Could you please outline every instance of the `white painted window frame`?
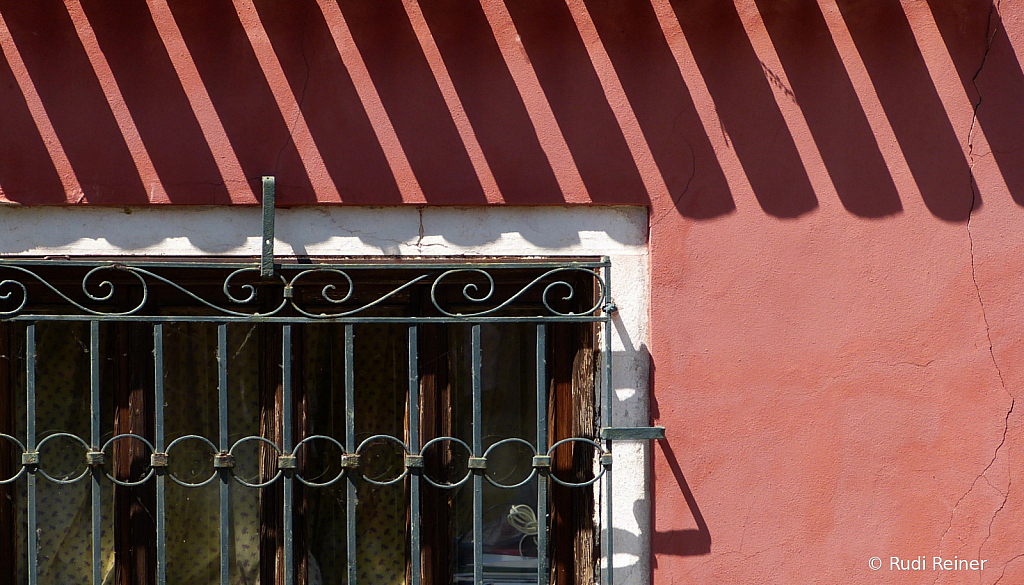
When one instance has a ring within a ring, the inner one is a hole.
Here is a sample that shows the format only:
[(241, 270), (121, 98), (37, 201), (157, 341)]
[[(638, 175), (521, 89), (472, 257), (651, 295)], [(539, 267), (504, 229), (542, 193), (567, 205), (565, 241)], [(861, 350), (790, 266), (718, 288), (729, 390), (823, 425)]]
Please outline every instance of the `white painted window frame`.
[[(275, 251), (277, 256), (456, 257), (536, 257), (609, 256), (612, 266), (611, 291), (618, 311), (614, 317), (612, 359), (615, 400), (612, 423), (616, 426), (646, 426), (650, 423), (648, 393), (649, 365), (648, 341), (650, 292), (647, 209), (642, 207), (334, 207), (312, 206), (277, 209)], [(259, 256), (261, 248), (261, 209), (254, 207), (138, 207), (134, 208), (5, 206), (0, 209), (0, 256), (147, 256), (152, 257)], [(613, 481), (614, 584), (619, 585), (647, 585), (650, 579), (650, 446), (645, 442), (616, 442)], [(600, 523), (606, 514), (598, 512)], [(604, 535), (610, 528), (602, 524)]]

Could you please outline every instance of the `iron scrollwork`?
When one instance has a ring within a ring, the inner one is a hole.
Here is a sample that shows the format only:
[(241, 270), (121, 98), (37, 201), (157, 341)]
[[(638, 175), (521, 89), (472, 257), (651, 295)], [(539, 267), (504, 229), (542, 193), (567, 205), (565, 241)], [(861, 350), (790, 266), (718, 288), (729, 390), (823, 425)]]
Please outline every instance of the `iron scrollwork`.
[[(358, 268), (326, 265), (298, 268), (283, 268), (269, 279), (260, 279), (258, 267), (233, 265), (221, 280), (222, 300), (207, 298), (153, 269), (119, 263), (105, 263), (92, 266), (73, 265), (87, 270), (80, 282), (83, 298), (77, 300), (29, 266), (0, 262), (0, 275), (5, 271), (18, 273), (0, 279), (0, 300), (8, 304), (0, 309), (0, 320), (28, 315), (34, 309), (30, 297), (40, 285), (61, 300), (72, 314), (104, 318), (129, 317), (143, 315), (155, 287), (162, 286), (176, 291), (217, 315), (232, 319), (256, 319), (272, 317), (293, 317), (323, 320), (358, 317), (417, 286), (428, 287), (430, 303), (439, 316), (457, 319), (500, 316), (530, 295), (544, 308), (536, 317), (571, 317), (592, 316), (610, 306), (606, 284), (596, 268), (588, 266), (543, 267), (532, 272), (529, 281), (506, 293), (504, 299), (495, 298), (500, 288), (494, 275), (510, 269), (498, 265), (494, 267), (450, 267), (409, 269), (407, 275), (386, 292), (369, 291), (359, 295)], [(579, 312), (558, 310), (557, 303), (572, 301), (578, 293), (574, 280), (582, 277), (594, 283), (594, 304)], [(132, 303), (117, 303), (117, 288), (135, 286)], [(446, 297), (456, 308), (444, 305), (441, 289), (456, 290), (457, 294)], [(110, 272), (128, 275), (121, 282), (109, 275), (96, 283), (96, 279)], [(312, 290), (312, 294), (301, 294), (304, 289)]]

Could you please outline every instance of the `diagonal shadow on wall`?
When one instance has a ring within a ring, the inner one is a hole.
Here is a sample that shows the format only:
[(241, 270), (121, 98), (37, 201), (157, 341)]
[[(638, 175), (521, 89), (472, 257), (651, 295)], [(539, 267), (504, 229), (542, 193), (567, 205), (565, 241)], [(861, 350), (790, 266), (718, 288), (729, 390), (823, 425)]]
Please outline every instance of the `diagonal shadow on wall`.
[(428, 26), (498, 186), (506, 202), (517, 204), (551, 204), (564, 203), (565, 199), (541, 145), (515, 82), (504, 61), (500, 49), (479, 3), (456, 0), (426, 0), (419, 3)]
[(725, 131), (737, 154), (761, 208), (769, 215), (786, 218), (797, 217), (817, 208), (818, 202), (792, 137), (776, 101), (761, 64), (746, 33), (733, 3), (716, 0), (672, 0), (672, 4), (701, 74), (706, 83)]
[(332, 36), (324, 15), (314, 0), (299, 0), (288, 2), (275, 2), (256, 0), (254, 4), (306, 122), (315, 145), (333, 182), (337, 187), (343, 202), (358, 204), (401, 204), (401, 194), (386, 157)]
[[(991, 0), (966, 0), (959, 2), (948, 2), (929, 0), (928, 3), (945, 45), (952, 59), (964, 89), (975, 107), (977, 119), (1012, 198), (1019, 205), (1024, 206), (1024, 105), (1024, 75), (1006, 31), (1005, 25)], [(974, 148), (974, 156), (984, 154)]]
[(620, 127), (615, 117), (578, 29), (567, 6), (562, 2), (537, 2), (530, 0), (509, 0), (506, 4), (539, 80), (591, 199), (596, 203), (648, 204), (650, 199)]
[(230, 202), (216, 163), (154, 24), (145, 0), (124, 0), (118, 4), (118, 10), (108, 10), (109, 5), (101, 0), (81, 0), (82, 5), (127, 106), (157, 173), (171, 202), (189, 204)]
[(403, 6), (400, 0), (382, 0), (368, 3), (360, 0), (341, 0), (339, 4), (385, 108), (389, 115), (428, 203), (453, 204), (484, 204), (486, 199), (470, 159)]
[(816, 0), (756, 0), (757, 7), (782, 64), (796, 100), (804, 116), (840, 200), (849, 212), (862, 217), (881, 217), (902, 212), (902, 207), (897, 190), (839, 53), (833, 42), (828, 26)]
[(690, 94), (651, 4), (588, 0), (587, 7), (638, 121), (678, 213), (692, 219), (709, 219), (732, 212), (735, 206), (726, 178), (697, 112)]
[(234, 8), (230, 2), (219, 1), (196, 3), (179, 0), (169, 0), (168, 4), (234, 150), (245, 176), (256, 194), (260, 175), (276, 174), (281, 203), (315, 202), (312, 185), (293, 144), (288, 125), (276, 103), (272, 91)]
[(925, 204), (934, 216), (944, 220), (958, 222), (967, 220), (975, 204), (970, 171), (961, 146), (935, 87), (911, 28), (899, 0), (837, 0), (838, 6), (866, 68)]
[[(690, 488), (682, 472), (680, 465), (670, 444), (667, 440), (659, 440), (658, 444), (672, 473), (675, 483), (684, 499), (696, 525), (697, 529), (687, 529), (663, 531), (654, 530), (651, 539), (652, 552), (656, 555), (691, 556), (708, 554), (711, 550), (711, 537), (709, 529)], [(657, 519), (654, 523), (656, 528)]]
[(16, 202), (56, 204), (65, 202), (64, 187), (26, 101), (10, 66), (10, 57), (0, 60), (0, 109), (3, 113), (0, 117), (0, 160), (0, 189), (6, 199)]
[[(819, 204), (765, 69), (753, 47), (734, 4), (714, 0), (670, 1), (679, 30), (664, 31), (652, 4), (584, 0), (582, 7), (598, 32), (581, 32), (566, 4), (508, 0), (506, 22), (495, 24), (489, 11), (500, 4), (430, 0), (417, 2), (441, 62), (429, 62), (402, 0), (367, 3), (344, 0), (340, 9), (365, 68), (384, 109), (369, 114), (332, 33), (333, 25), (315, 0), (282, 4), (252, 0), (258, 19), (243, 10), (249, 2), (168, 0), (170, 11), (154, 16), (153, 2), (126, 0), (115, 9), (98, 0), (79, 0), (114, 80), (95, 70), (69, 10), (59, 3), (0, 2), (0, 7), (26, 71), (8, 58), (0, 66), (3, 143), (0, 148), (0, 183), (8, 199), (28, 203), (63, 203), (79, 183), (89, 204), (147, 204), (151, 192), (133, 158), (141, 148), (118, 125), (131, 121), (172, 204), (256, 202), (260, 175), (276, 173), (283, 206), (325, 201), (313, 185), (336, 184), (345, 204), (408, 204), (377, 133), (380, 115), (392, 126), (428, 204), (475, 204), (488, 201), (462, 135), (472, 132), (505, 204), (553, 204), (591, 200), (596, 203), (651, 205), (634, 147), (643, 141), (674, 203), (663, 208), (693, 219), (717, 218), (736, 209), (723, 168), (705, 130), (708, 115), (721, 126), (764, 213), (795, 219)], [(814, 0), (754, 0), (810, 132), (845, 209), (862, 218), (899, 214), (902, 205), (865, 113)], [(964, 221), (978, 204), (966, 159), (899, 0), (838, 0), (839, 10), (928, 209), (941, 220)], [(992, 0), (930, 1), (931, 10), (966, 92), (980, 106), (976, 114), (1013, 199), (1024, 206), (1024, 115), (1024, 74)], [(714, 103), (714, 111), (697, 113), (670, 43), (686, 43)], [(272, 86), (260, 63), (270, 53), (245, 33), (240, 13), (265, 32), (288, 88)], [(167, 27), (180, 30), (187, 61), (194, 63), (199, 79), (190, 79), (165, 44)], [(448, 75), (471, 128), (460, 126), (434, 75)], [(29, 78), (56, 137), (37, 127), (38, 109), (17, 84)], [(314, 144), (305, 144), (293, 133), (297, 112), (282, 112), (293, 95)], [(223, 155), (237, 156), (239, 193), (224, 187)], [(322, 157), (328, 179), (305, 168), (300, 152)], [(530, 92), (541, 94), (547, 118), (538, 126)], [(612, 72), (589, 57), (596, 41), (611, 61)], [(608, 78), (621, 85), (627, 105), (604, 93)], [(128, 113), (107, 102), (112, 82), (123, 97)], [(196, 85), (208, 94), (213, 107), (191, 102)], [(221, 132), (212, 139), (203, 121), (209, 112)], [(566, 159), (578, 175), (567, 183), (559, 172)], [(56, 142), (69, 161), (49, 160)], [(622, 112), (635, 119), (638, 126), (620, 127)], [(520, 51), (524, 63), (506, 63), (510, 51)], [(529, 88), (515, 75), (525, 62)]]
[[(67, 11), (61, 3), (2, 1), (0, 9), (52, 125), (89, 203), (97, 204), (112, 203), (147, 203), (148, 196), (127, 146)], [(22, 137), (5, 137), (4, 142), (17, 141)], [(29, 162), (28, 168), (38, 168), (37, 164)]]

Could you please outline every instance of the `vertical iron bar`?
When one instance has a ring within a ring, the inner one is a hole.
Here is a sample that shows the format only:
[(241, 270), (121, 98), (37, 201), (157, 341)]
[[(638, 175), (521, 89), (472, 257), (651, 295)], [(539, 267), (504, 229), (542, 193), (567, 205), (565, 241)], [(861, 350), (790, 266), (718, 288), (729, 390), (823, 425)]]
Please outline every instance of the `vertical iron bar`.
[(262, 207), (263, 215), (263, 234), (261, 244), (261, 262), (260, 267), (261, 277), (265, 279), (273, 277), (274, 273), (274, 250), (275, 228), (275, 177), (265, 175), (262, 179), (263, 195)]
[[(542, 323), (537, 325), (536, 334), (536, 369), (537, 451), (538, 455), (547, 455), (548, 448), (547, 417), (547, 391), (546, 356), (546, 326)], [(548, 468), (538, 468), (538, 485), (537, 513), (538, 527), (537, 537), (538, 555), (538, 585), (547, 585), (549, 580), (548, 567), (548, 514), (547, 509), (548, 501)]]
[[(607, 427), (612, 426), (612, 412), (613, 394), (611, 386), (611, 316), (607, 308), (611, 303), (611, 270), (609, 265), (604, 268), (605, 292), (604, 307), (602, 325), (603, 349), (602, 374), (602, 389), (604, 393), (604, 406), (602, 414), (602, 426)], [(606, 441), (606, 447), (610, 447), (612, 442)], [(604, 256), (603, 261), (608, 262), (608, 258)]]
[[(163, 343), (163, 327), (162, 323), (155, 323), (154, 328), (154, 401), (155, 452), (160, 453), (165, 453), (164, 418), (164, 366)], [(166, 517), (165, 468), (158, 468), (156, 474), (156, 549), (157, 585), (166, 585), (166, 532), (165, 523)]]
[[(473, 457), (478, 458), (483, 457), (482, 436), (481, 373), (481, 330), (479, 324), (473, 324), (472, 329), (472, 344), (471, 348), (472, 362), (472, 437)], [(473, 545), (474, 585), (481, 585), (483, 578), (483, 493), (484, 469), (473, 469)]]
[[(602, 414), (602, 426), (607, 428), (613, 425), (612, 409), (613, 401), (612, 374), (611, 366), (612, 354), (612, 324), (610, 312), (606, 308), (602, 324), (603, 341), (602, 386), (605, 402)], [(613, 585), (613, 559), (614, 551), (612, 539), (613, 529), (612, 489), (612, 467), (606, 467), (604, 480), (605, 492), (604, 505), (606, 512), (606, 527), (604, 531), (604, 536), (601, 540), (605, 562), (605, 569), (602, 574), (602, 581), (604, 585)], [(611, 268), (609, 263), (604, 267), (605, 291), (605, 307), (611, 306)], [(611, 454), (612, 441), (605, 440), (605, 450)], [(604, 256), (603, 261), (607, 263), (611, 260)]]
[[(98, 451), (100, 447), (100, 416), (100, 356), (99, 321), (90, 321), (90, 394), (91, 398), (90, 447), (92, 451)], [(102, 581), (101, 550), (101, 467), (93, 466), (90, 471), (91, 477), (92, 543), (92, 585), (101, 585)]]
[[(226, 453), (229, 449), (228, 420), (228, 365), (227, 342), (227, 325), (221, 322), (218, 326), (218, 348), (217, 352), (218, 372), (218, 402), (219, 424), (219, 452)], [(229, 495), (230, 477), (228, 468), (219, 468), (220, 484), (220, 585), (229, 585), (230, 553)]]
[[(409, 454), (420, 455), (419, 404), (418, 347), (417, 325), (409, 325), (408, 333), (409, 415)], [(411, 577), (412, 585), (420, 585), (421, 577), (420, 506), (420, 473), (422, 468), (410, 469), (410, 507)]]
[[(36, 322), (29, 322), (26, 329), (26, 444), (27, 452), (36, 452)], [(36, 486), (37, 475), (36, 466), (32, 466), (27, 469), (27, 518), (28, 585), (38, 585), (38, 549)]]
[[(354, 379), (354, 329), (352, 324), (346, 324), (344, 329), (345, 409), (345, 431), (346, 435), (345, 450), (347, 454), (354, 454), (357, 446), (355, 442), (355, 402)], [(357, 489), (353, 469), (349, 467), (346, 471), (347, 490), (346, 499), (346, 524), (348, 585), (357, 585), (357, 546), (356, 535)]]
[[(292, 325), (282, 325), (282, 453), (291, 455), (292, 449)], [(283, 474), (283, 489), (284, 575), (284, 585), (294, 585), (293, 535), (293, 483), (294, 479), (292, 471), (288, 470)]]

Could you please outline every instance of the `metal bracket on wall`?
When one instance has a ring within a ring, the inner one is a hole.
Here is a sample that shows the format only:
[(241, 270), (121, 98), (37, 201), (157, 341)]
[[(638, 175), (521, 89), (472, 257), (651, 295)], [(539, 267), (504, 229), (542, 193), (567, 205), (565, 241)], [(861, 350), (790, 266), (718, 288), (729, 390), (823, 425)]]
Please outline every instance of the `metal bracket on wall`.
[(273, 278), (275, 272), (274, 263), (275, 213), (275, 176), (263, 176), (262, 181), (263, 196), (262, 200), (263, 222), (262, 248), (260, 268), (261, 277), (265, 279)]
[(654, 426), (652, 427), (606, 427), (602, 429), (600, 435), (602, 439), (609, 440), (657, 440), (666, 438), (664, 426)]

